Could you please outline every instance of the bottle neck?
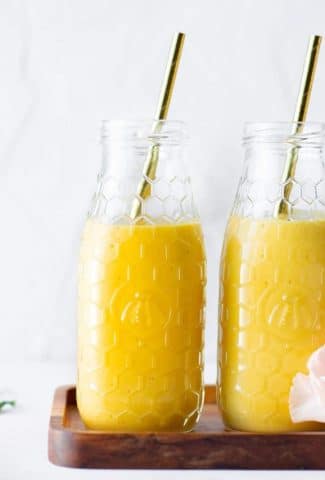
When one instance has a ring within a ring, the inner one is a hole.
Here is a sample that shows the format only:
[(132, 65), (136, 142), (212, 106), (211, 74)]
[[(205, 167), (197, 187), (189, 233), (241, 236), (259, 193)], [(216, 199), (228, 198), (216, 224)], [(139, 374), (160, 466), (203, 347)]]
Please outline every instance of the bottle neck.
[(192, 197), (191, 183), (186, 171), (185, 158), (185, 135), (183, 125), (181, 129), (179, 122), (163, 122), (158, 128), (154, 121), (148, 123), (126, 124), (114, 123), (105, 124), (102, 138), (103, 154), (102, 168), (98, 178), (98, 187), (90, 214), (107, 223), (116, 223), (139, 224), (148, 223), (180, 223), (197, 217)]
[(165, 177), (169, 175), (180, 176), (185, 172), (184, 157), (184, 150), (186, 134), (184, 124), (180, 122), (172, 122), (149, 120), (151, 121), (124, 122), (116, 121), (104, 122), (102, 130), (102, 148), (103, 150), (101, 175), (104, 177), (113, 175), (122, 177), (131, 176), (141, 176), (145, 171), (145, 166), (154, 150), (157, 158), (155, 173), (156, 177)]
[(324, 151), (324, 126), (320, 124), (304, 124), (300, 132), (292, 133), (294, 129), (292, 124), (276, 124), (271, 128), (269, 123), (267, 128), (261, 124), (247, 131), (244, 139), (245, 153), (243, 172), (241, 177), (234, 208), (235, 214), (260, 218), (278, 217), (280, 204), (286, 213), (285, 218), (291, 220), (320, 218), (324, 216), (325, 210), (325, 174)]

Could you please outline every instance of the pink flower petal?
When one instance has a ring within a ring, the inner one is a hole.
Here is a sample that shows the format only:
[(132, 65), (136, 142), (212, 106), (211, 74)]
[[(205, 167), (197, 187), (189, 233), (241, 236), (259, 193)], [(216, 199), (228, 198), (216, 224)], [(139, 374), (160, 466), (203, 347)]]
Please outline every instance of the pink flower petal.
[(325, 422), (325, 345), (313, 353), (309, 359), (307, 365), (310, 374), (306, 375), (299, 373), (294, 377), (289, 397), (289, 408), (292, 421), (295, 423), (306, 421), (310, 421)]

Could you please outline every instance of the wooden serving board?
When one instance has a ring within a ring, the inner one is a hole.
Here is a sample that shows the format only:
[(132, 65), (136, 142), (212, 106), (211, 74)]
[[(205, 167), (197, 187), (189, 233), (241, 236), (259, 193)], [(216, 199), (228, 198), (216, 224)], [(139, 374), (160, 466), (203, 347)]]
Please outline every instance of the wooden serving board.
[(208, 385), (205, 389), (205, 404), (199, 423), (192, 433), (112, 433), (89, 430), (82, 423), (76, 405), (76, 394), (74, 386), (63, 386), (58, 388), (55, 393), (49, 428), (49, 442), (48, 449), (49, 459), (52, 463), (66, 467), (119, 469), (325, 469), (325, 432), (305, 432), (278, 434), (258, 434), (225, 430), (216, 403), (215, 387)]

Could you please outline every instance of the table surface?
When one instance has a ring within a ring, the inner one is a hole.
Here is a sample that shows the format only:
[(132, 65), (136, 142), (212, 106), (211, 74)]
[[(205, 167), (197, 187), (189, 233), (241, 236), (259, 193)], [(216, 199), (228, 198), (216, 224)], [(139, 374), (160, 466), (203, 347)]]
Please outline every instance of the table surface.
[[(256, 479), (278, 480), (281, 474), (280, 480), (307, 479), (325, 479), (325, 472), (284, 471), (280, 473), (275, 471), (228, 471), (224, 470), (214, 471), (167, 471), (139, 470), (135, 471), (125, 470), (80, 470), (57, 467), (50, 464), (47, 459), (47, 438), (48, 424), (53, 392), (56, 386), (64, 384), (74, 383), (75, 369), (72, 364), (64, 363), (45, 363), (27, 362), (19, 364), (0, 364), (0, 391), (9, 390), (17, 401), (17, 407), (13, 410), (4, 412), (0, 416), (0, 480), (21, 480), (26, 478), (51, 480), (72, 479), (105, 479), (114, 478), (114, 480), (126, 479), (131, 480), (165, 479), (171, 477), (176, 480), (184, 479), (221, 480), (235, 480)], [(211, 373), (215, 370), (207, 368), (207, 381), (214, 382)]]

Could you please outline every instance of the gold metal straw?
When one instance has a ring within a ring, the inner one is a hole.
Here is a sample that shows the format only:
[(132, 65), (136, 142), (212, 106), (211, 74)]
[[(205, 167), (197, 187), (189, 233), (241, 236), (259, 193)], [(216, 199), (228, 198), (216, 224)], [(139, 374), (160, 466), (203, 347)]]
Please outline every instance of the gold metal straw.
[[(172, 95), (177, 73), (181, 57), (185, 37), (185, 33), (177, 33), (174, 37), (171, 48), (166, 70), (164, 80), (162, 86), (155, 118), (156, 121), (153, 126), (153, 134), (158, 133), (161, 129), (161, 124), (158, 120), (165, 120), (167, 117)], [(142, 213), (142, 200), (150, 196), (151, 190), (150, 180), (154, 180), (155, 178), (159, 157), (159, 146), (156, 144), (151, 147), (148, 153), (145, 163), (142, 178), (137, 189), (137, 196), (133, 201), (130, 215), (133, 220)]]
[[(303, 130), (303, 123), (306, 119), (316, 70), (322, 38), (321, 36), (313, 35), (310, 39), (306, 56), (302, 78), (293, 121), (293, 126), (292, 135), (299, 133)], [(288, 154), (285, 167), (282, 178), (282, 182), (285, 184), (283, 197), (276, 208), (275, 216), (287, 216), (289, 212), (288, 205), (292, 188), (292, 182), (288, 181), (294, 178), (298, 156), (298, 151), (297, 147), (293, 147)]]

